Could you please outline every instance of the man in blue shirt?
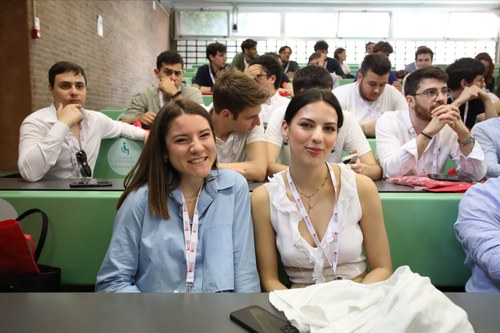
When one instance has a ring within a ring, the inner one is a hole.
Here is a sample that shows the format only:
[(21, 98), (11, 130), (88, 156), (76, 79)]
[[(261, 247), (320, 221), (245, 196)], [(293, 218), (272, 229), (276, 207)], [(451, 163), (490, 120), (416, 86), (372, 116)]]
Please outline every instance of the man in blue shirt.
[(466, 253), (465, 265), (473, 272), (465, 287), (466, 292), (500, 292), (500, 177), (489, 179), (484, 184), (479, 183), (470, 188), (465, 194), (460, 203), (459, 209), (459, 213), (455, 227), (456, 234)]
[(499, 117), (480, 122), (472, 128), (472, 134), (479, 143), (480, 144), (485, 156), (485, 160), (487, 168), (487, 172), (486, 177), (491, 178), (500, 177), (500, 119)]
[(193, 79), (192, 86), (202, 91), (212, 91), (213, 86), (216, 78), (219, 73), (225, 70), (230, 66), (226, 64), (227, 57), (226, 53), (227, 49), (226, 45), (216, 42), (208, 45), (206, 49), (206, 56), (210, 63), (199, 67), (194, 78)]
[(319, 40), (314, 46), (314, 51), (318, 53), (324, 54), (326, 58), (325, 68), (331, 73), (334, 73), (339, 76), (343, 78), (345, 75), (340, 65), (336, 59), (328, 57), (328, 51), (329, 45), (323, 40)]

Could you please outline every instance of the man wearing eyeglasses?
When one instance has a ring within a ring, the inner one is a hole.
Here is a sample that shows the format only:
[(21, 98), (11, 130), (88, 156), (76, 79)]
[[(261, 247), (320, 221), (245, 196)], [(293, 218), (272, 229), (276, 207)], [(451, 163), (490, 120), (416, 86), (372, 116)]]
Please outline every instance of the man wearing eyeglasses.
[(163, 105), (173, 99), (188, 98), (199, 104), (203, 104), (203, 99), (200, 90), (186, 85), (182, 82), (184, 77), (183, 60), (181, 56), (175, 51), (169, 50), (161, 53), (157, 58), (156, 69), (154, 69), (154, 75), (160, 80), (158, 84), (145, 89), (134, 95), (128, 109), (118, 119), (124, 122), (131, 123), (139, 120), (144, 128), (149, 128), (152, 124), (157, 114)]
[(266, 102), (261, 105), (260, 119), (264, 123), (264, 127), (266, 127), (270, 117), (274, 111), (282, 108), (285, 110), (291, 100), (280, 95), (278, 90), (280, 86), (281, 79), (284, 74), (279, 60), (274, 56), (270, 54), (264, 54), (266, 55), (259, 56), (250, 62), (249, 67), (245, 69), (244, 73), (252, 78), (269, 92), (270, 97)]
[(452, 105), (447, 105), (447, 99), (450, 91), (447, 86), (448, 76), (445, 71), (437, 67), (431, 66), (416, 70), (408, 76), (405, 85), (405, 97), (408, 105), (407, 109), (393, 112), (385, 112), (378, 120), (376, 126), (376, 132), (377, 154), (385, 177), (397, 177), (409, 175), (424, 176), (428, 174), (443, 174), (449, 156), (453, 159), (457, 166), (457, 173), (476, 181), (482, 179), (486, 173), (486, 168), (483, 152), (479, 144), (475, 142), (461, 118), (458, 108)]
[(478, 120), (483, 120), (497, 117), (496, 111), (489, 95), (484, 89), (485, 85), (484, 76), (485, 68), (481, 61), (470, 58), (462, 58), (457, 60), (446, 68), (448, 76), (448, 87), (452, 90), (447, 103), (457, 106), (460, 110), (460, 114), (463, 121), (470, 130)]
[(55, 64), (49, 69), (49, 89), (53, 97), (53, 104), (37, 111), (28, 116), (21, 125), (20, 132), (19, 154), (18, 167), (21, 175), (25, 180), (33, 182), (45, 178), (70, 178), (91, 177), (96, 161), (102, 139), (122, 136), (128, 138), (138, 140), (144, 140), (147, 135), (146, 131), (122, 122), (115, 121), (100, 112), (91, 111), (83, 108), (86, 98), (86, 89), (87, 83), (84, 71), (80, 66), (70, 62), (63, 61)]

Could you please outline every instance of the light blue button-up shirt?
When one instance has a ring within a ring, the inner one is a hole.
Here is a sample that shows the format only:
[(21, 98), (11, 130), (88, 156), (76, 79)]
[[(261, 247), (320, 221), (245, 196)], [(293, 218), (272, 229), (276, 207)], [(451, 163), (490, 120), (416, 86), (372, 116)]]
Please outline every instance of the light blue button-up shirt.
[[(107, 292), (186, 292), (186, 267), (184, 234), (183, 230), (181, 193), (179, 189), (174, 190), (168, 199), (168, 210), (170, 218), (166, 220), (152, 215), (148, 205), (148, 188), (146, 185), (129, 194), (119, 210), (116, 218), (111, 242), (97, 277), (96, 290)], [(242, 175), (230, 170), (223, 169), (211, 172), (209, 177), (214, 179), (205, 182), (198, 201), (199, 229), (193, 292), (261, 292), (256, 264), (248, 185)]]
[(455, 227), (456, 234), (466, 253), (465, 265), (473, 272), (465, 287), (466, 292), (500, 292), (500, 177), (489, 179), (483, 184), (479, 183), (470, 188), (464, 195), (460, 203), (458, 217)]

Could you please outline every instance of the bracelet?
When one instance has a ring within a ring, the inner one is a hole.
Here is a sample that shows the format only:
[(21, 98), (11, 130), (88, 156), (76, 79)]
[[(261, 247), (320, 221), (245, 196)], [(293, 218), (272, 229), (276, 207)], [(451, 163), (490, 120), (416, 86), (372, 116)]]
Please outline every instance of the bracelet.
[(172, 99), (173, 99), (179, 96), (180, 94), (181, 96), (181, 90), (177, 91), (173, 96), (172, 94)]
[(475, 142), (475, 140), (473, 136), (471, 134), (468, 139), (466, 141), (462, 142), (459, 140), (457, 140), (460, 145), (462, 146), (466, 146), (470, 144)]
[(432, 137), (429, 135), (422, 131), (419, 133), (422, 134), (422, 135), (430, 140), (432, 140)]

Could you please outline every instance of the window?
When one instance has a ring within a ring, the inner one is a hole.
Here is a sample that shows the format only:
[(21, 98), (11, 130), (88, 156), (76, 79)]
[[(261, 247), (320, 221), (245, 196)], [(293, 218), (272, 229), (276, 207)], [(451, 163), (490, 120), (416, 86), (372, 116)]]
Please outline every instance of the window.
[(232, 32), (232, 36), (247, 36), (252, 38), (257, 36), (262, 37), (280, 37), (281, 17), (280, 13), (273, 13), (251, 12), (247, 12), (243, 13), (238, 13), (238, 32)]
[(430, 38), (434, 39), (443, 38), (446, 31), (449, 13), (445, 12), (399, 12), (393, 14), (393, 25), (392, 30), (394, 38), (414, 38), (418, 39), (423, 38)]
[(176, 12), (176, 37), (178, 38), (198, 36), (207, 36), (224, 37), (229, 35), (229, 11), (204, 11), (182, 10)]
[(350, 12), (341, 12), (339, 15), (339, 22), (338, 37), (347, 38), (385, 38), (389, 36), (390, 16), (388, 12), (372, 12), (368, 13)]
[(285, 16), (285, 36), (290, 37), (309, 37), (313, 36), (317, 38), (331, 38), (337, 35), (337, 26), (338, 22), (336, 13), (287, 13)]
[(448, 28), (445, 37), (450, 38), (466, 39), (471, 38), (477, 39), (482, 38), (496, 38), (499, 30), (500, 19), (493, 13), (450, 13), (450, 18)]

